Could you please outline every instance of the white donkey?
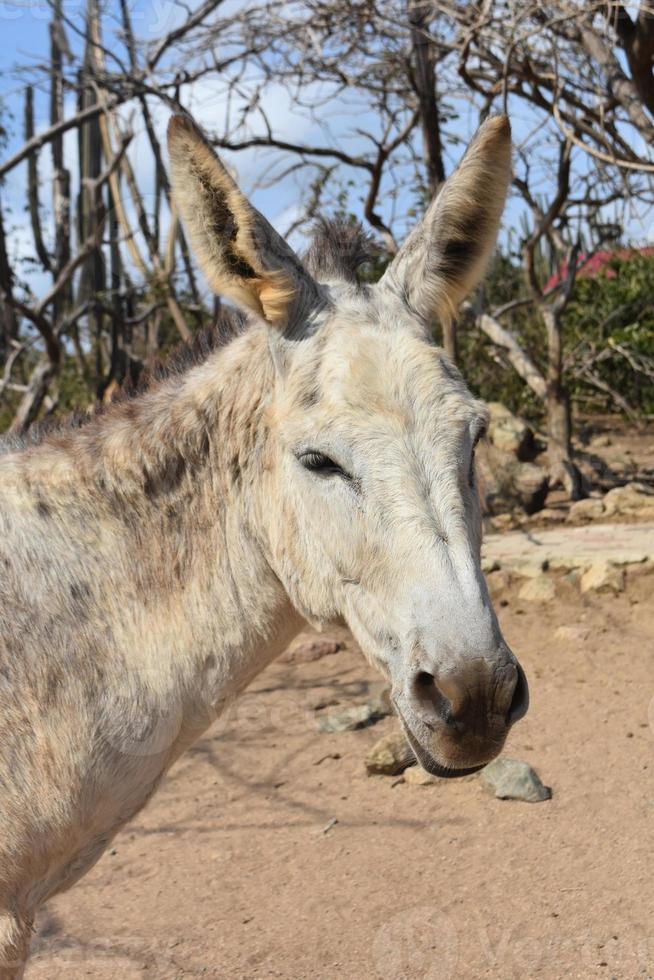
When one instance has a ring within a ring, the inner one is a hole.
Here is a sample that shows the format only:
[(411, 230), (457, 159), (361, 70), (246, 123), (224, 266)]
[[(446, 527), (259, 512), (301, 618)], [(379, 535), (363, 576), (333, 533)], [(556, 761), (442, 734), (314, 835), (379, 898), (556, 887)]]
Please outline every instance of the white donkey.
[(145, 805), (169, 766), (303, 626), (345, 620), (371, 661), (390, 679), (396, 711), (421, 765), (442, 776), (469, 771), (498, 755), (511, 724), (526, 712), (527, 688), (523, 673), (501, 635), (480, 568), (480, 515), (474, 475), (474, 447), (486, 427), (486, 412), (429, 334), (434, 317), (448, 317), (481, 276), (497, 233), (510, 171), (510, 132), (506, 119), (490, 119), (377, 286), (358, 285), (355, 270), (362, 235), (326, 223), (303, 264), (245, 199), (191, 120), (177, 116), (168, 131), (175, 196), (199, 262), (212, 287), (248, 312), (235, 336), (98, 418), (18, 447), (7, 445), (0, 459), (0, 979), (15, 980), (23, 974), (36, 909), (89, 871), (118, 830)]

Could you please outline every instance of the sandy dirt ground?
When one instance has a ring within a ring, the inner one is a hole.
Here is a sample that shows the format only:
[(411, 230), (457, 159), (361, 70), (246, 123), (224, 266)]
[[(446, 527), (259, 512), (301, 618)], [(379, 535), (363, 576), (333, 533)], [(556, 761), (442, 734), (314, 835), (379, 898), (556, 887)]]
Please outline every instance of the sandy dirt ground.
[(479, 776), (422, 787), (364, 774), (365, 750), (397, 724), (392, 717), (360, 731), (325, 735), (318, 730), (319, 715), (365, 701), (379, 681), (349, 637), (342, 651), (309, 664), (275, 663), (261, 675), (231, 713), (177, 764), (150, 805), (118, 838), (94, 870), (70, 892), (51, 901), (40, 916), (27, 980), (174, 978), (369, 980), (484, 978), (654, 977), (654, 655), (654, 575), (630, 579), (625, 594), (583, 596), (561, 582), (559, 601), (542, 607), (523, 602), (512, 586), (499, 598), (498, 609), (505, 635), (527, 670), (532, 692), (531, 712), (512, 732), (504, 754), (531, 762), (553, 793), (551, 801), (535, 804), (495, 800), (483, 790)]

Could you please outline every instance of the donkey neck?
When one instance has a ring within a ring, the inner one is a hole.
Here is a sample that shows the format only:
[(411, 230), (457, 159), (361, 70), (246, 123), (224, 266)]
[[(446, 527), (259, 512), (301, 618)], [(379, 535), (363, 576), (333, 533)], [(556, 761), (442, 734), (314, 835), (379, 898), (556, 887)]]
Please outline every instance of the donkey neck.
[(103, 582), (94, 600), (120, 642), (123, 655), (147, 669), (170, 661), (188, 689), (201, 680), (212, 685), (220, 702), (236, 693), (283, 648), (302, 623), (268, 562), (257, 532), (258, 490), (267, 444), (265, 419), (268, 394), (274, 381), (265, 332), (255, 327), (196, 367), (140, 397), (112, 408), (106, 417), (5, 461), (19, 468), (22, 497), (27, 493), (33, 514), (41, 514), (40, 532), (48, 546), (72, 557), (61, 565), (94, 563)]

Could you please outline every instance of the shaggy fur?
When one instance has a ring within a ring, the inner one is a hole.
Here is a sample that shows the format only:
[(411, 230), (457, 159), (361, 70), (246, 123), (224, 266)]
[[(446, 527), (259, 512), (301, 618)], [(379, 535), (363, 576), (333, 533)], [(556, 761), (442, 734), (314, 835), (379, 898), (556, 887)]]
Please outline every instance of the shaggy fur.
[[(0, 460), (0, 980), (22, 976), (35, 914), (44, 900), (75, 883), (98, 859), (116, 832), (146, 803), (169, 767), (308, 620), (319, 625), (345, 618), (367, 655), (391, 680), (395, 704), (412, 746), (424, 765), (441, 774), (479, 765), (497, 754), (518, 711), (519, 667), (500, 635), (479, 567), (480, 517), (471, 459), (487, 415), (444, 355), (429, 341), (420, 312), (446, 312), (491, 250), (508, 178), (507, 126), (490, 122), (474, 145), (474, 171), (497, 204), (480, 203), (481, 240), (475, 248), (453, 248), (473, 235), (471, 174), (465, 165), (427, 218), (430, 227), (399, 255), (378, 287), (358, 288), (354, 269), (366, 251), (361, 233), (324, 226), (305, 267), (242, 196), (198, 132), (185, 118), (171, 125), (170, 150), (176, 198), (202, 265), (212, 284), (252, 313), (249, 320), (231, 318), (156, 372), (144, 389), (80, 424), (30, 437), (21, 447), (8, 444)], [(465, 220), (450, 227), (453, 201), (467, 208)]]
[(35, 423), (24, 435), (7, 435), (0, 437), (0, 454), (17, 451), (41, 444), (49, 437), (60, 436), (69, 430), (75, 430), (91, 424), (95, 424), (113, 414), (116, 406), (144, 395), (165, 381), (177, 378), (203, 363), (215, 352), (226, 346), (247, 328), (247, 318), (237, 310), (222, 309), (213, 324), (196, 332), (191, 340), (179, 343), (165, 360), (157, 360), (141, 373), (137, 386), (127, 383), (114, 392), (109, 402), (96, 402), (88, 411), (76, 410), (62, 417), (54, 417)]

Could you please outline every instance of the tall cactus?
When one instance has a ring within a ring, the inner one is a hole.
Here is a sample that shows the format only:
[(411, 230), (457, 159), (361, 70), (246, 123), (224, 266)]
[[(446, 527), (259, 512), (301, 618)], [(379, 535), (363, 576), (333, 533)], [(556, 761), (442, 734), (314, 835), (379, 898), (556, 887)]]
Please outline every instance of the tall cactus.
[(14, 275), (7, 253), (3, 214), (0, 205), (0, 362), (5, 362), (9, 352), (11, 340), (15, 338), (17, 331), (17, 318), (11, 302), (14, 283)]
[[(36, 253), (45, 271), (52, 271), (51, 259), (45, 245), (42, 233), (39, 191), (38, 160), (38, 150), (29, 156), (27, 161), (28, 179), (27, 198), (31, 224)], [(34, 135), (34, 92), (32, 86), (28, 84), (25, 95), (24, 128), (25, 141), (30, 141)]]
[[(102, 194), (96, 182), (102, 170), (102, 143), (98, 118), (94, 117), (81, 124), (78, 130), (78, 143), (80, 186), (77, 205), (77, 225), (79, 245), (96, 235), (103, 222), (104, 206)], [(103, 317), (101, 299), (106, 289), (105, 265), (101, 247), (99, 243), (89, 254), (82, 267), (78, 288), (78, 302), (87, 302), (89, 306), (89, 325), (95, 346), (98, 395), (101, 391), (104, 369), (102, 343)], [(98, 20), (99, 14), (96, 0), (87, 0), (87, 39), (82, 68), (79, 74), (78, 110), (83, 110), (97, 102), (97, 96), (94, 85), (95, 69), (94, 38), (98, 36), (99, 25)]]
[[(53, 167), (53, 208), (55, 228), (55, 252), (53, 273), (55, 277), (65, 267), (71, 256), (71, 246), (70, 241), (71, 227), (70, 173), (65, 166), (63, 134), (59, 134), (51, 140)], [(62, 13), (62, 0), (52, 0), (52, 19), (50, 25), (50, 124), (55, 125), (63, 119), (63, 59), (65, 47)], [(58, 321), (64, 309), (70, 304), (72, 296), (72, 285), (67, 285), (54, 300), (54, 322)]]

